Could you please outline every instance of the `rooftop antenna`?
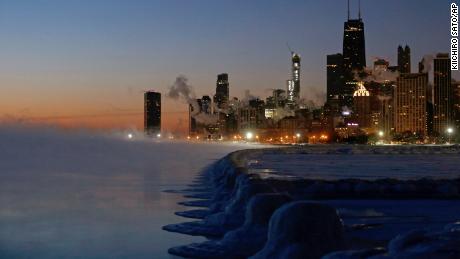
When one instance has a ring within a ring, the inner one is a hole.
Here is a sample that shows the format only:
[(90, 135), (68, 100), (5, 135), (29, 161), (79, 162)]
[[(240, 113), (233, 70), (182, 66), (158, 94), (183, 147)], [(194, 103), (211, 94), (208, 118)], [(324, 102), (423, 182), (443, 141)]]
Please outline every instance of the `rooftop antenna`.
[(348, 20), (350, 20), (350, 2), (351, 1), (347, 0), (347, 8)]
[(294, 53), (294, 52), (291, 48), (288, 42), (286, 42), (286, 44), (292, 56)]
[(361, 7), (360, 6), (361, 0), (359, 0), (359, 5), (358, 3), (359, 9), (359, 18), (361, 21)]

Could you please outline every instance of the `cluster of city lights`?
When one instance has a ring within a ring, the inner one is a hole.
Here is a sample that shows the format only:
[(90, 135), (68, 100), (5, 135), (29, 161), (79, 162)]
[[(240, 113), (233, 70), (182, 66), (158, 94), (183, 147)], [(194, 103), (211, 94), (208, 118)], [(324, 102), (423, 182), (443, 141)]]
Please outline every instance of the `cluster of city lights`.
[[(247, 131), (245, 134), (241, 135), (240, 134), (234, 135), (228, 140), (233, 141), (262, 142), (279, 143), (283, 143), (287, 144), (292, 143), (300, 143), (302, 138), (302, 133), (296, 133), (293, 135), (285, 135), (276, 137), (270, 136), (258, 137), (260, 136), (251, 131)], [(329, 136), (326, 134), (321, 134), (317, 135), (305, 135), (305, 141), (311, 143), (324, 143), (329, 140)], [(380, 140), (376, 144), (384, 144), (385, 132), (381, 130), (376, 133)], [(451, 138), (454, 134), (454, 128), (448, 127), (445, 132), (450, 139), (446, 143), (451, 143)], [(205, 137), (199, 136), (187, 136), (187, 140), (210, 140)], [(127, 133), (126, 138), (130, 140), (135, 138), (133, 133)], [(159, 132), (156, 136), (157, 138), (161, 138), (162, 136)], [(167, 138), (170, 139), (176, 139), (172, 135)], [(217, 140), (223, 141), (225, 138), (221, 137)]]

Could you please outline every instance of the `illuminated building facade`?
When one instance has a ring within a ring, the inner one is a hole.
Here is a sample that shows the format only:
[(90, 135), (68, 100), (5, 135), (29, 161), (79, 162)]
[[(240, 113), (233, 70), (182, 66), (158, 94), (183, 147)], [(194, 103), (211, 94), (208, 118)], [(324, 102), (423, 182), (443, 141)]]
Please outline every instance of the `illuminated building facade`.
[(446, 133), (447, 128), (453, 126), (452, 114), (453, 106), (453, 91), (451, 81), (450, 59), (448, 54), (438, 54), (434, 60), (434, 73), (433, 96), (433, 131), (441, 135)]
[(156, 135), (161, 133), (161, 93), (150, 91), (144, 93), (144, 130), (147, 135)]
[(426, 136), (427, 130), (426, 91), (428, 83), (428, 73), (418, 73), (410, 74), (402, 74), (398, 77), (393, 97), (394, 109), (394, 125), (396, 133), (404, 133), (408, 132), (413, 133), (418, 133)]
[(460, 127), (460, 82), (456, 81), (454, 82), (452, 82), (453, 96), (453, 119), (455, 126), (457, 129), (457, 133)]
[(295, 107), (300, 97), (300, 63), (301, 59), (299, 55), (291, 51), (292, 55), (292, 68), (291, 66), (292, 74), (292, 79), (287, 81), (287, 104), (291, 107)]
[(371, 125), (371, 111), (370, 102), (371, 100), (369, 91), (367, 90), (362, 82), (360, 82), (356, 85), (358, 85), (358, 89), (354, 92), (353, 97), (354, 111), (353, 115), (354, 121), (358, 124), (360, 128), (369, 128)]

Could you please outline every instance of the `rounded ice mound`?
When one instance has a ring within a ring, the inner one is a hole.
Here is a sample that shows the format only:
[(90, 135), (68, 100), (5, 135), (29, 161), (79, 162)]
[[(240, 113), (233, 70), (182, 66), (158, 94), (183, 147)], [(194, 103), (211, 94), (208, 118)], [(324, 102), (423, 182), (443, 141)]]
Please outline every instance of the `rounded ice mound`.
[(248, 204), (248, 208), (246, 212), (246, 219), (245, 226), (264, 225), (268, 225), (271, 217), (276, 210), (284, 204), (293, 200), (285, 194), (275, 193), (266, 193), (264, 194), (258, 194), (253, 197)]
[(276, 211), (270, 220), (269, 229), (268, 240), (263, 249), (253, 256), (252, 259), (281, 258), (299, 259), (318, 258), (330, 252), (337, 251), (343, 248), (343, 225), (335, 209), (324, 204), (301, 201), (297, 201), (285, 205)]
[(238, 229), (227, 233), (219, 243), (224, 244), (232, 249), (236, 249), (233, 253), (237, 251), (239, 256), (246, 257), (254, 254), (262, 248), (267, 240), (267, 232), (269, 221), (274, 212), (283, 205), (291, 201), (291, 198), (283, 194), (257, 194), (250, 200), (246, 213), (246, 219), (244, 225)]
[(355, 259), (374, 258), (378, 258), (379, 255), (383, 258), (384, 254), (386, 253), (386, 249), (379, 247), (376, 248), (367, 249), (359, 250), (354, 250), (346, 251), (334, 252), (326, 255), (321, 258), (324, 259)]
[(390, 258), (405, 258), (409, 259), (424, 258), (442, 258), (449, 259), (460, 258), (460, 230), (456, 223), (447, 225), (443, 231), (439, 232), (429, 232), (422, 230), (415, 230), (398, 236), (390, 241), (388, 252)]
[(243, 226), (235, 230), (229, 232), (220, 240), (211, 240), (200, 243), (196, 243), (184, 246), (173, 247), (167, 251), (172, 254), (189, 258), (246, 258), (260, 250), (264, 245), (267, 239), (269, 219), (276, 209), (292, 200), (286, 194), (271, 193), (273, 194), (257, 194), (251, 199), (247, 206), (245, 222)]

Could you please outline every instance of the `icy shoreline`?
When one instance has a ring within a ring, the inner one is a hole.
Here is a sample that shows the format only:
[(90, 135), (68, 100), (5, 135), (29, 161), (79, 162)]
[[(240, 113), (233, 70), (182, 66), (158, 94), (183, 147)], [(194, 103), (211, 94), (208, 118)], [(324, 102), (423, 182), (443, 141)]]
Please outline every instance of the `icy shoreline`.
[[(430, 215), (430, 206), (439, 206), (460, 208), (459, 197), (460, 182), (459, 176), (454, 173), (440, 177), (436, 175), (396, 179), (390, 179), (378, 177), (374, 179), (362, 179), (342, 177), (321, 179), (297, 174), (288, 174), (275, 170), (264, 169), (257, 166), (261, 158), (267, 160), (267, 155), (294, 157), (300, 155), (340, 155), (347, 156), (362, 155), (385, 156), (391, 155), (404, 156), (408, 159), (420, 159), (419, 155), (430, 156), (452, 156), (458, 160), (460, 148), (455, 146), (445, 147), (406, 146), (390, 147), (349, 146), (310, 146), (298, 148), (283, 148), (244, 150), (231, 153), (207, 168), (188, 189), (181, 191), (185, 196), (196, 200), (182, 202), (183, 206), (204, 207), (175, 213), (181, 216), (200, 220), (164, 226), (165, 230), (184, 234), (205, 236), (210, 239), (205, 242), (170, 248), (169, 253), (185, 257), (200, 258), (246, 258), (250, 256), (257, 258), (292, 258), (306, 256), (306, 252), (315, 258), (333, 251), (348, 250), (354, 251), (331, 254), (330, 258), (338, 258), (358, 256), (364, 258), (377, 255), (391, 258), (415, 245), (425, 245), (432, 248), (427, 240), (438, 240), (432, 236), (449, 236), (442, 231), (440, 226), (455, 222), (458, 218), (460, 211), (446, 209), (442, 213)], [(426, 200), (428, 206), (418, 214), (430, 218), (431, 229), (417, 235), (418, 240), (395, 250), (392, 239), (398, 234), (420, 225), (419, 221), (411, 219), (404, 227), (394, 227), (400, 223), (394, 216), (387, 216), (394, 211), (405, 214), (404, 210), (397, 208), (385, 211), (383, 204), (393, 200), (402, 202), (399, 207), (411, 207), (415, 200)], [(278, 227), (286, 221), (301, 225), (308, 224), (308, 220), (315, 222), (324, 218), (331, 219), (321, 223), (324, 229), (331, 225), (336, 225), (334, 217), (329, 210), (324, 209), (325, 214), (306, 220), (318, 202), (336, 209), (344, 225), (337, 226), (326, 233), (325, 242), (314, 244), (317, 240), (309, 240), (310, 249), (305, 250), (305, 237), (312, 235), (324, 235), (323, 230), (315, 234), (294, 228), (286, 232), (289, 226)], [(450, 242), (456, 243), (460, 242), (458, 225), (451, 225), (443, 231), (450, 234)], [(364, 205), (386, 213), (377, 212), (377, 222), (369, 219), (368, 214), (354, 208)], [(281, 241), (300, 235), (300, 240), (294, 239), (287, 243)], [(452, 248), (451, 253), (458, 255), (459, 251)], [(340, 201), (352, 201), (353, 206)], [(313, 254), (312, 248), (318, 249)]]

